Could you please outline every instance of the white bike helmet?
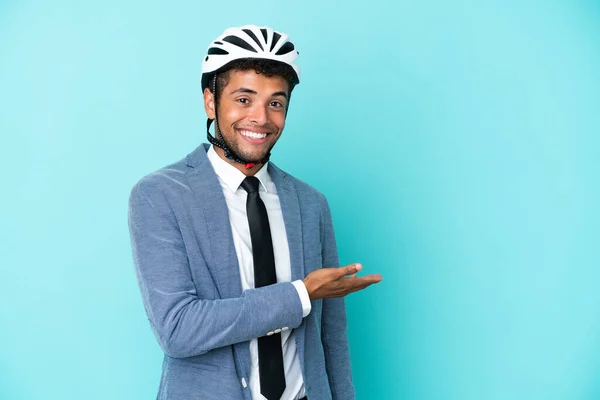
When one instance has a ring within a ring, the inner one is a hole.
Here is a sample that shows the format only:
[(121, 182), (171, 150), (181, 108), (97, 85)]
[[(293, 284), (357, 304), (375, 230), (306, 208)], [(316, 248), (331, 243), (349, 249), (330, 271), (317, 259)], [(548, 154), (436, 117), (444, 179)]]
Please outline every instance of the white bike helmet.
[(275, 31), (270, 27), (251, 25), (229, 28), (209, 45), (207, 52), (202, 64), (202, 90), (209, 86), (210, 77), (215, 73), (225, 69), (228, 64), (235, 60), (251, 58), (266, 59), (280, 62), (289, 66), (293, 69), (295, 76), (294, 85), (299, 83), (300, 73), (300, 67), (294, 63), (299, 54), (294, 45), (288, 38), (287, 34)]

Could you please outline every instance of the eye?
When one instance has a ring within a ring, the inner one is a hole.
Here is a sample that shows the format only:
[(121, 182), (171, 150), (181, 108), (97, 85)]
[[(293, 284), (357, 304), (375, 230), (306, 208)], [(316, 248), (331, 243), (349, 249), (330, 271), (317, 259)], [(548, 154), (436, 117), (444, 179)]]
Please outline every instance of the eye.
[(236, 100), (238, 101), (237, 102), (241, 103), (242, 104), (247, 104), (249, 103), (249, 99), (245, 98), (240, 98)]
[(283, 106), (284, 105), (280, 102), (278, 101), (271, 101), (270, 106), (278, 108), (282, 108)]

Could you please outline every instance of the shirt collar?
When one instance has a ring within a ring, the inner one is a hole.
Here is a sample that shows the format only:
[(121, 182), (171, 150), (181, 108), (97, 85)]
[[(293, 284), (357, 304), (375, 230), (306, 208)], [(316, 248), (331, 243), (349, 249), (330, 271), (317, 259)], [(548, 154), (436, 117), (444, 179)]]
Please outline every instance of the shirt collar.
[[(243, 173), (223, 159), (216, 153), (212, 144), (207, 152), (207, 156), (213, 167), (217, 175), (229, 188), (232, 192), (236, 192), (246, 177)], [(267, 192), (267, 184), (270, 180), (270, 177), (268, 173), (268, 161), (256, 172), (254, 176), (258, 178), (264, 191)]]

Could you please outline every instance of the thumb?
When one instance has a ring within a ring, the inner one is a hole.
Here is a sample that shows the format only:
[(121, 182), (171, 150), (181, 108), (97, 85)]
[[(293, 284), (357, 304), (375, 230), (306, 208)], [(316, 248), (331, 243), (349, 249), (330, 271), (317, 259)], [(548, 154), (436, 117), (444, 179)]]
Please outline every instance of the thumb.
[(351, 264), (340, 269), (340, 277), (346, 276), (347, 275), (351, 275), (355, 274), (362, 269), (362, 265), (360, 264)]

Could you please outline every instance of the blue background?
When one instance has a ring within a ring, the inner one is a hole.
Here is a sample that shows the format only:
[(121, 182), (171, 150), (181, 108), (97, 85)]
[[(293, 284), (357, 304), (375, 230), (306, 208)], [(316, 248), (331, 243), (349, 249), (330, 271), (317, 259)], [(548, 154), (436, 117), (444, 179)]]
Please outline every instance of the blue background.
[(326, 0), (295, 2), (0, 1), (0, 158), (2, 194), (0, 201), (0, 399), (150, 399), (156, 395), (162, 355), (147, 323), (132, 264), (126, 220), (129, 190), (142, 175), (181, 158), (205, 140), (203, 107), (199, 81), (201, 62), (208, 44), (227, 27), (250, 23), (270, 25), (289, 34), (301, 52), (302, 81), (294, 93), (284, 136), (273, 151), (276, 164), (326, 193), (332, 208), (342, 263), (363, 262), (365, 273), (383, 273), (383, 283), (348, 297), (349, 335), (358, 399), (472, 400), (519, 399), (600, 399), (600, 138), (600, 4), (596, 1), (371, 1), (352, 4)]

